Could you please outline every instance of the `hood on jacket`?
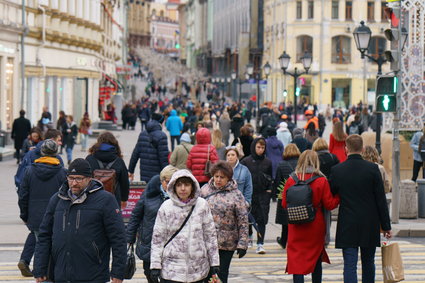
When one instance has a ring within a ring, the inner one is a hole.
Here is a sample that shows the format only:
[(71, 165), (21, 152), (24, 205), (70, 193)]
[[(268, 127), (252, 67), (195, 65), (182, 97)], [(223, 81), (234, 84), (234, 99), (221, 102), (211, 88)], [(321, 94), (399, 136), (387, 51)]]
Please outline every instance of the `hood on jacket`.
[(151, 120), (147, 123), (146, 128), (148, 133), (150, 133), (154, 131), (158, 131), (156, 130), (162, 131), (162, 127), (160, 123), (158, 121), (154, 120)]
[(276, 136), (271, 136), (267, 138), (266, 142), (267, 148), (276, 149), (278, 149), (281, 142), (278, 140)]
[[(200, 187), (198, 182), (191, 172), (186, 169), (182, 169), (174, 173), (168, 185), (168, 187), (167, 192), (170, 197), (171, 200), (178, 206), (192, 206), (196, 203), (197, 199), (200, 195)], [(188, 203), (184, 203), (180, 200), (175, 191), (175, 184), (178, 179), (183, 177), (187, 177), (191, 178), (194, 183), (195, 189), (194, 187), (195, 191), (194, 198), (189, 201)]]
[(304, 130), (300, 128), (295, 128), (293, 131), (293, 133), (294, 139), (298, 137), (299, 137), (303, 138), (303, 134)]
[[(251, 154), (254, 159), (264, 159), (264, 158), (266, 154), (267, 148), (267, 144), (265, 138), (261, 137), (259, 137), (255, 139), (254, 140), (251, 144)], [(258, 141), (261, 141), (259, 140), (263, 140), (266, 145), (265, 144), (265, 149), (263, 154), (260, 156), (256, 154), (255, 148)]]
[(116, 159), (118, 157), (116, 152), (116, 148), (112, 145), (108, 144), (101, 144), (101, 145), (97, 151), (93, 154), (94, 157), (102, 162), (107, 163), (109, 163)]
[[(74, 203), (83, 203), (87, 197), (88, 194), (93, 193), (99, 190), (103, 190), (103, 186), (101, 182), (95, 179), (92, 179), (85, 190), (84, 191), (80, 196), (80, 197), (75, 200)], [(71, 200), (71, 199), (68, 194), (69, 188), (68, 182), (66, 180), (63, 185), (60, 188), (58, 193), (58, 197), (65, 200)]]
[(279, 128), (276, 130), (279, 132), (289, 131), (288, 128), (288, 124), (286, 122), (282, 122), (279, 124)]
[(171, 109), (170, 116), (177, 116), (177, 112), (174, 108), (172, 111)]
[(54, 177), (63, 168), (60, 164), (59, 160), (55, 158), (49, 157), (47, 158), (52, 159), (56, 159), (57, 163), (58, 164), (53, 164), (45, 160), (42, 162), (40, 162), (40, 159), (47, 159), (44, 157), (37, 159), (36, 162), (31, 165), (33, 171), (37, 178), (43, 181), (45, 181)]
[(210, 131), (206, 128), (202, 128), (198, 130), (196, 134), (196, 138), (197, 144), (210, 144), (211, 142), (211, 136)]

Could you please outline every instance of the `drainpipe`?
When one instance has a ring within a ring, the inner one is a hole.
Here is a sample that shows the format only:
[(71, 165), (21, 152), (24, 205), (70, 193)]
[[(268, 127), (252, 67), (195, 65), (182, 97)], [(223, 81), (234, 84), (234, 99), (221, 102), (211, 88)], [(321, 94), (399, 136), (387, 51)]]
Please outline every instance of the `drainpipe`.
[(21, 109), (24, 109), (25, 89), (25, 38), (27, 30), (26, 23), (26, 15), (25, 4), (25, 0), (22, 0), (22, 26), (23, 30), (21, 38)]
[(36, 58), (36, 63), (37, 65), (41, 65), (43, 69), (43, 77), (47, 76), (46, 75), (46, 66), (41, 62), (40, 55), (40, 50), (45, 47), (46, 37), (45, 27), (46, 25), (46, 17), (45, 8), (40, 5), (38, 5), (38, 9), (40, 9), (41, 10), (43, 15), (42, 18), (42, 43), (37, 47)]

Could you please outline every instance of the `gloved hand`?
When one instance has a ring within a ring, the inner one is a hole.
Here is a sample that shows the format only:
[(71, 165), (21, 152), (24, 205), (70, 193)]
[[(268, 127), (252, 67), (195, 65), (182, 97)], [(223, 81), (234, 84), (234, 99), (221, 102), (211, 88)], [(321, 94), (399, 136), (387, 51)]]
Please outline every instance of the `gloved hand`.
[(239, 258), (241, 258), (245, 256), (247, 252), (247, 250), (243, 249), (237, 249), (237, 253), (239, 256)]
[(210, 268), (210, 273), (211, 275), (218, 274), (220, 270), (219, 266), (213, 266), (211, 267)]
[(151, 269), (149, 278), (150, 276), (151, 281), (155, 282), (159, 282), (160, 276), (160, 274), (161, 270), (159, 269)]

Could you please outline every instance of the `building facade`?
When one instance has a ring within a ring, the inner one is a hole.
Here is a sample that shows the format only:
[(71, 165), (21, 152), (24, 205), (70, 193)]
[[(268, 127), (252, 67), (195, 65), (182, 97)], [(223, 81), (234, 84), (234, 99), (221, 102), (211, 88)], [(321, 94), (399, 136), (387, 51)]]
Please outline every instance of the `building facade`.
[(173, 20), (167, 17), (156, 16), (152, 16), (150, 21), (151, 35), (151, 41), (150, 46), (159, 53), (163, 53), (175, 58), (179, 58), (179, 50), (176, 48), (179, 41), (179, 25), (178, 21)]
[(128, 25), (129, 37), (128, 43), (130, 48), (130, 52), (132, 52), (139, 47), (146, 46), (150, 46), (150, 26), (149, 19), (151, 15), (151, 0), (147, 0), (143, 1), (129, 1), (128, 21)]
[[(377, 0), (354, 0), (350, 1), (342, 0), (295, 0), (291, 1), (273, 0), (265, 0), (264, 60), (269, 61), (273, 68), (272, 74), (268, 77), (268, 85), (266, 93), (266, 99), (276, 102), (284, 100), (292, 100), (295, 92), (295, 87), (292, 76), (283, 76), (278, 59), (284, 50), (291, 56), (291, 63), (288, 70), (292, 71), (296, 66), (299, 71), (304, 71), (300, 59), (305, 52), (312, 54), (313, 62), (308, 74), (301, 77), (297, 83), (301, 102), (316, 103), (324, 106), (328, 104), (338, 107), (348, 107), (361, 101), (373, 104), (374, 100), (375, 79), (378, 71), (376, 64), (367, 59), (361, 59), (360, 54), (356, 47), (353, 35), (354, 30), (363, 20), (373, 33), (369, 53), (375, 56), (389, 47), (384, 35), (384, 30), (389, 27), (389, 23), (385, 16), (384, 9), (385, 1)], [(383, 69), (384, 73), (389, 71), (389, 64), (384, 64)], [(287, 97), (282, 96), (285, 90), (289, 93)]]

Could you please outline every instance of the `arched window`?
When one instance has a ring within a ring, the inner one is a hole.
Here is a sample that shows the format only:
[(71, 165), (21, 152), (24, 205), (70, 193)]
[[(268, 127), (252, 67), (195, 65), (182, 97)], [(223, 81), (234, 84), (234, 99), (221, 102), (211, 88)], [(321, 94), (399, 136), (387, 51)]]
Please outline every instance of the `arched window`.
[(333, 63), (340, 64), (346, 64), (351, 63), (351, 38), (350, 38), (346, 36), (336, 36), (332, 38), (332, 58), (331, 62)]
[(312, 55), (313, 57), (313, 39), (311, 36), (303, 35), (298, 37), (297, 38), (297, 55), (296, 62), (301, 62), (301, 56), (302, 58), (305, 52), (306, 52)]
[(379, 54), (383, 54), (383, 53), (386, 49), (386, 39), (382, 37), (375, 36), (371, 38), (371, 39), (368, 51), (369, 55), (373, 56), (375, 59), (379, 57)]

